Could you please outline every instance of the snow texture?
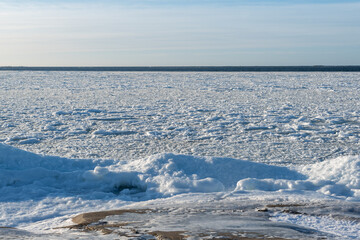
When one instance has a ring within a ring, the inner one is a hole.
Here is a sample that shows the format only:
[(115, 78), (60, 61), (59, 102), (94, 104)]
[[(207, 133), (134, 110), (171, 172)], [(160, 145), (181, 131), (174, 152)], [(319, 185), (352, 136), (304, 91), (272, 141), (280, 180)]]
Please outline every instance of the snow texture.
[[(19, 234), (23, 230), (39, 233), (52, 232), (54, 226), (71, 224), (67, 221), (72, 215), (87, 211), (115, 209), (120, 207), (173, 204), (184, 208), (205, 201), (215, 204), (220, 199), (234, 203), (239, 200), (249, 204), (256, 202), (300, 202), (333, 201), (329, 213), (339, 205), (350, 205), (349, 209), (355, 209), (360, 201), (360, 96), (359, 73), (152, 73), (70, 72), (10, 72), (0, 72), (0, 226), (17, 227), (19, 231), (1, 230), (7, 234)], [(293, 223), (350, 239), (359, 237), (359, 224), (346, 219), (340, 220), (318, 216), (312, 213), (296, 217), (279, 211), (272, 216), (273, 221)], [(345, 210), (346, 214), (356, 214), (351, 210)]]

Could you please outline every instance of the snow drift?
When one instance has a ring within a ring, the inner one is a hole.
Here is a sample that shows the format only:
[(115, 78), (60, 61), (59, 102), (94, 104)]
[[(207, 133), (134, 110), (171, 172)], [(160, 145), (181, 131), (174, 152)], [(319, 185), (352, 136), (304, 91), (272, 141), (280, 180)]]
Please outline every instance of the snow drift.
[(218, 192), (229, 191), (245, 193), (249, 191), (312, 191), (327, 195), (349, 197), (354, 200), (358, 200), (360, 196), (360, 158), (356, 156), (336, 158), (332, 160), (292, 169), (286, 167), (274, 166), (258, 163), (228, 158), (204, 157), (170, 154), (160, 154), (130, 162), (109, 160), (71, 159), (39, 155), (14, 148), (4, 144), (0, 144), (0, 190), (2, 200), (16, 200), (43, 197), (53, 194), (61, 194), (66, 196), (77, 195), (94, 198), (126, 194), (138, 194), (153, 198), (170, 196), (175, 194), (195, 192)]

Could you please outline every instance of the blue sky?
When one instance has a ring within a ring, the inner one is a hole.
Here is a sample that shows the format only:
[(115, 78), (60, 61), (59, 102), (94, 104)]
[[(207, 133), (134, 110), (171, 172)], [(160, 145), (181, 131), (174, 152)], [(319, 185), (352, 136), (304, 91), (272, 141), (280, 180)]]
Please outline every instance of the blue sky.
[(141, 66), (238, 65), (360, 65), (360, 1), (296, 1), (277, 0), (272, 1), (188, 0), (177, 1), (173, 0), (128, 0), (122, 1), (104, 0), (63, 1), (47, 0), (20, 0), (0, 1), (0, 66)]

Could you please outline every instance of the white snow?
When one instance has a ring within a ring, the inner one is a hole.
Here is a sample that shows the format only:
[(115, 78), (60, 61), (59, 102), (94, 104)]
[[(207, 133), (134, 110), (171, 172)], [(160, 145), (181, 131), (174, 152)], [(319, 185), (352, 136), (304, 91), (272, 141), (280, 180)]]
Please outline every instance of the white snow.
[(309, 175), (311, 180), (318, 183), (324, 183), (324, 186), (319, 190), (326, 194), (333, 194), (335, 195), (343, 193), (344, 194), (349, 193), (355, 197), (360, 197), (360, 156), (351, 156), (349, 157), (340, 157), (326, 161), (321, 162), (309, 165), (303, 167), (301, 171)]
[[(342, 157), (317, 164), (309, 170), (299, 167), (292, 169), (228, 158), (200, 157), (171, 154), (160, 154), (141, 159), (128, 162), (120, 162), (108, 160), (87, 160), (71, 159), (36, 155), (4, 144), (0, 144), (0, 200), (3, 204), (0, 221), (1, 225), (22, 227), (34, 231), (45, 231), (57, 224), (63, 224), (65, 217), (80, 211), (93, 211), (93, 205), (102, 204), (96, 210), (109, 209), (126, 205), (126, 201), (134, 202), (140, 202), (187, 193), (210, 193), (215, 192), (222, 195), (221, 199), (226, 199), (230, 201), (238, 196), (246, 196), (254, 201), (263, 200), (264, 195), (269, 196), (269, 191), (276, 192), (278, 199), (286, 199), (291, 196), (298, 201), (307, 195), (310, 202), (314, 195), (318, 199), (329, 199), (332, 195), (338, 199), (348, 199), (352, 201), (360, 201), (357, 195), (359, 178), (358, 169), (360, 157)], [(314, 228), (323, 231), (327, 230), (324, 223), (306, 225), (303, 221), (312, 221), (312, 216), (302, 216), (295, 219), (291, 216), (280, 214), (275, 214), (272, 219), (278, 221), (286, 221)], [(347, 235), (351, 238), (360, 229), (358, 224), (330, 219), (333, 225), (340, 224), (336, 229), (328, 232), (338, 234), (348, 230), (350, 223), (352, 231)], [(316, 170), (323, 170), (323, 166), (328, 166), (339, 161), (343, 162), (335, 173), (328, 171), (321, 179), (317, 179)], [(198, 195), (195, 201), (200, 201), (204, 196)]]
[(228, 158), (201, 157), (171, 154), (160, 154), (141, 159), (125, 162), (120, 162), (109, 160), (71, 159), (36, 155), (4, 144), (0, 144), (0, 184), (3, 198), (8, 199), (17, 196), (19, 200), (46, 196), (53, 193), (71, 196), (73, 194), (92, 196), (93, 192), (97, 192), (112, 196), (121, 193), (124, 189), (131, 190), (133, 194), (143, 192), (152, 196), (162, 197), (182, 193), (200, 192), (245, 191), (259, 190), (264, 191), (275, 191), (284, 190), (297, 192), (302, 191), (315, 191), (323, 194), (347, 198), (358, 201), (360, 197), (358, 196), (360, 176), (359, 171), (360, 157), (342, 157), (303, 167), (295, 167), (289, 168)]
[(136, 134), (136, 132), (134, 131), (130, 131), (122, 130), (124, 131), (114, 130), (107, 131), (103, 130), (97, 130), (92, 133), (95, 135), (104, 135), (102, 136), (111, 135), (127, 135)]
[(358, 83), (359, 73), (205, 73), (107, 72), (13, 72), (0, 72), (0, 141), (37, 153), (72, 158), (96, 158), (127, 160), (134, 160), (159, 153), (170, 152), (188, 155), (228, 157), (272, 164), (300, 164), (311, 163), (340, 156), (359, 155), (360, 109), (360, 88)]
[[(145, 73), (57, 72), (0, 72), (0, 226), (9, 226), (41, 234), (56, 232), (55, 227), (71, 224), (68, 219), (75, 214), (83, 212), (114, 209), (122, 207), (170, 206), (175, 205), (181, 210), (205, 203), (211, 208), (222, 204), (250, 206), (255, 203), (259, 206), (274, 203), (284, 203), (326, 204), (328, 212), (319, 214), (314, 208), (306, 214), (295, 215), (277, 211), (271, 212), (273, 221), (291, 223), (349, 239), (356, 239), (359, 235), (360, 224), (345, 217), (349, 215), (359, 219), (358, 205), (360, 201), (360, 89), (358, 73)], [(339, 219), (332, 217), (334, 212), (343, 216)], [(350, 206), (338, 211), (338, 205)]]

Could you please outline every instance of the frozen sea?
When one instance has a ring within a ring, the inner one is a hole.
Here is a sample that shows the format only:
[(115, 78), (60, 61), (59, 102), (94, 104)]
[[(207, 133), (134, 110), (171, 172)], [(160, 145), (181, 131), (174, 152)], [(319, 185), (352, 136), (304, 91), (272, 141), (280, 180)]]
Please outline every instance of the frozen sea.
[[(69, 219), (79, 213), (122, 208), (158, 208), (167, 206), (170, 213), (176, 209), (186, 215), (185, 209), (201, 210), (223, 208), (233, 210), (240, 205), (250, 219), (258, 217), (256, 210), (277, 203), (265, 216), (259, 216), (268, 223), (286, 224), (313, 230), (308, 238), (325, 237), (331, 239), (360, 239), (360, 73), (328, 72), (257, 72), (109, 72), (1, 71), (0, 79), (0, 227), (14, 227), (0, 229), (0, 236), (19, 236), (31, 238), (91, 238), (85, 233), (55, 228), (71, 224)], [(210, 221), (198, 216), (187, 220), (179, 219), (184, 223), (212, 226)], [(297, 236), (293, 227), (284, 228), (281, 237)], [(246, 228), (243, 217), (240, 213), (237, 228)], [(215, 213), (221, 223), (233, 220)], [(285, 211), (277, 208), (290, 205), (298, 207)], [(169, 230), (163, 217), (159, 216), (162, 227)], [(261, 231), (272, 228), (264, 225)], [(148, 229), (154, 228), (155, 222)]]

